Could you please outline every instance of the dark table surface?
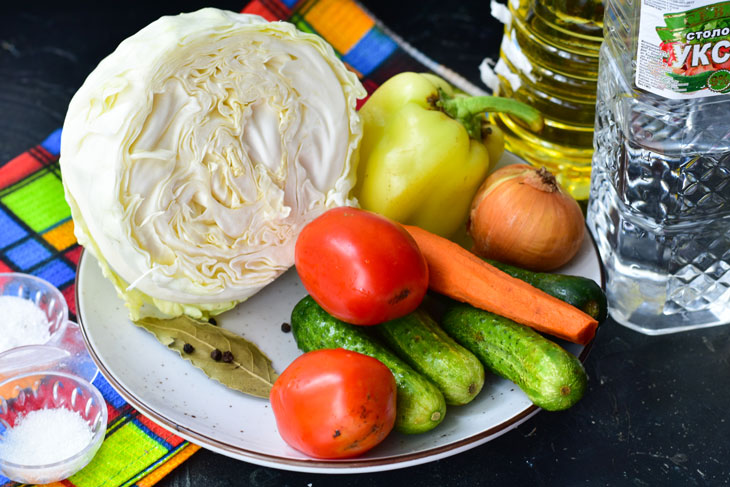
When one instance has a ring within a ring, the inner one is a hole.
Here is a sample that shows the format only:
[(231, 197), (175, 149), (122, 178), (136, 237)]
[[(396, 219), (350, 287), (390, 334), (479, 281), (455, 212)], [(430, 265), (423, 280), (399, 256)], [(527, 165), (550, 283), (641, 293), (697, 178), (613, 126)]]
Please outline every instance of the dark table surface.
[[(730, 397), (730, 326), (656, 337), (640, 335), (610, 320), (602, 326), (585, 365), (591, 381), (583, 400), (567, 412), (555, 413), (541, 412), (515, 429), (486, 444), (449, 458), (406, 469), (361, 475), (327, 475), (290, 472), (257, 466), (202, 450), (158, 484), (162, 487), (203, 486), (324, 486), (429, 485), (452, 486), (497, 485), (628, 485), (632, 486), (697, 485), (727, 485), (730, 480), (730, 419), (726, 413)], [(92, 68), (122, 40), (161, 15), (193, 10), (208, 4), (238, 11), (245, 1), (177, 2), (96, 2), (87, 4), (22, 2), (0, 8), (0, 160), (7, 160), (33, 145), (62, 124), (68, 102)], [(377, 1), (363, 3), (392, 29), (423, 52), (478, 84), (478, 65), (485, 56), (497, 57), (501, 26), (490, 18), (488, 1)]]

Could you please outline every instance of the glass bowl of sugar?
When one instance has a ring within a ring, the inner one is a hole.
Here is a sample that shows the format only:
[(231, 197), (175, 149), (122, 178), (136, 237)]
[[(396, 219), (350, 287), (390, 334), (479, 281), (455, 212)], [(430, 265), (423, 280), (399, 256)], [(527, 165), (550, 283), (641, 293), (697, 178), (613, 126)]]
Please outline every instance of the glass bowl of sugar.
[(106, 430), (108, 418), (106, 404), (98, 389), (87, 381), (74, 375), (60, 372), (43, 371), (24, 374), (0, 382), (0, 472), (11, 480), (29, 484), (42, 484), (59, 481), (68, 478), (88, 464), (101, 446)]
[(62, 336), (68, 317), (68, 308), (65, 298), (57, 288), (43, 279), (26, 274), (18, 273), (0, 273), (0, 314), (3, 318), (0, 322), (0, 353), (19, 346), (47, 344), (53, 341), (54, 337)]

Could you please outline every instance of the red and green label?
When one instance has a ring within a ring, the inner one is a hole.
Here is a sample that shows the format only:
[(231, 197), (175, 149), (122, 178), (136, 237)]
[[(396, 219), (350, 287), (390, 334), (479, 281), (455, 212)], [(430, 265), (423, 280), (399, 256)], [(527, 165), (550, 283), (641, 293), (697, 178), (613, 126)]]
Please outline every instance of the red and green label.
[(677, 93), (690, 93), (706, 91), (706, 95), (730, 93), (730, 2), (721, 2), (684, 11), (663, 14), (664, 25), (655, 27), (660, 41), (659, 47), (663, 53), (662, 63), (666, 66), (666, 74), (674, 81), (665, 87)]

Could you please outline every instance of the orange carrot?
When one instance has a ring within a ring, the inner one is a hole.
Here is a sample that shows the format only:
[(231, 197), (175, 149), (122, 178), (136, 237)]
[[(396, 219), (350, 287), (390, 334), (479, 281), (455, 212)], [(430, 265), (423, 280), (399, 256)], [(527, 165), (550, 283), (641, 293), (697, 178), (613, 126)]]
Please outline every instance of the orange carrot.
[(455, 243), (425, 230), (414, 226), (403, 225), (416, 241), (428, 264), (430, 289), (451, 298), (494, 313), (548, 334), (576, 343), (586, 344), (594, 337), (598, 322), (590, 316), (577, 308), (501, 271)]

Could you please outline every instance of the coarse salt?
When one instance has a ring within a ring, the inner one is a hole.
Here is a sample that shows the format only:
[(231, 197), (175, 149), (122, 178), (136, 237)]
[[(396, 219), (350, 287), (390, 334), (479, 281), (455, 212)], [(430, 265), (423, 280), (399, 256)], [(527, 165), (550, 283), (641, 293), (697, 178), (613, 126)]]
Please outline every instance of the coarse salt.
[(42, 344), (47, 342), (50, 338), (49, 323), (45, 313), (31, 301), (13, 296), (0, 296), (0, 353), (18, 346)]
[(77, 412), (64, 408), (55, 408), (31, 411), (21, 418), (13, 427), (6, 430), (0, 443), (0, 456), (4, 461), (22, 465), (34, 466), (47, 465), (67, 459), (79, 453), (92, 442), (93, 434), (92, 429), (85, 419)]

